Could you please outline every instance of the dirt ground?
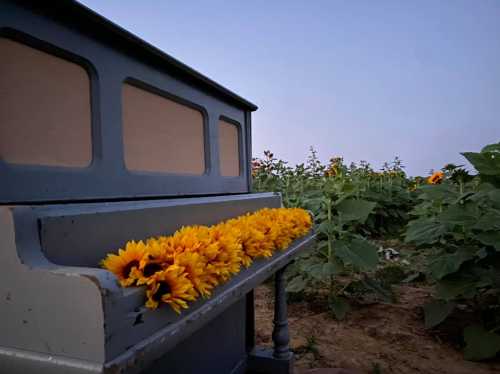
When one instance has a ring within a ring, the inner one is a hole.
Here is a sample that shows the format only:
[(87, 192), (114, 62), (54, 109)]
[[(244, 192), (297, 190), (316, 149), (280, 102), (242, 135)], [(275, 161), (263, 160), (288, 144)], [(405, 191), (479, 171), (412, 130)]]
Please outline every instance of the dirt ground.
[[(291, 348), (295, 353), (297, 373), (332, 373), (336, 371), (325, 370), (317, 371), (312, 368), (337, 368), (350, 369), (348, 373), (366, 373), (375, 374), (398, 373), (432, 373), (475, 374), (500, 373), (500, 360), (487, 363), (475, 363), (464, 360), (461, 352), (450, 343), (444, 342), (435, 334), (430, 333), (424, 329), (422, 307), (429, 298), (429, 289), (406, 286), (401, 286), (395, 289), (399, 296), (399, 304), (375, 304), (358, 307), (349, 313), (345, 320), (340, 322), (333, 319), (327, 311), (305, 302), (291, 303), (288, 310), (291, 340)], [(273, 301), (272, 290), (266, 284), (255, 291), (257, 343), (266, 346), (272, 345), (271, 337), (273, 312)]]

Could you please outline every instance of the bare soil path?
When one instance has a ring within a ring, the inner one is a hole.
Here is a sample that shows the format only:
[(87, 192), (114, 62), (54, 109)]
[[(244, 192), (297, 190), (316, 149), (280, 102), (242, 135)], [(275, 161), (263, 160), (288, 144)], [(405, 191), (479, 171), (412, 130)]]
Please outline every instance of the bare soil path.
[[(359, 307), (350, 312), (344, 321), (339, 322), (331, 317), (329, 312), (305, 302), (300, 302), (289, 305), (289, 318), (292, 350), (296, 353), (296, 372), (301, 373), (340, 373), (332, 370), (319, 370), (314, 368), (342, 368), (348, 370), (341, 373), (368, 373), (372, 374), (403, 373), (481, 374), (500, 373), (500, 361), (496, 360), (488, 363), (477, 363), (464, 360), (461, 352), (450, 344), (442, 341), (424, 329), (422, 307), (429, 298), (430, 289), (407, 286), (400, 286), (395, 289), (399, 296), (399, 304), (375, 304)], [(266, 284), (255, 291), (257, 344), (272, 346), (271, 334), (272, 330), (273, 304), (272, 290)]]

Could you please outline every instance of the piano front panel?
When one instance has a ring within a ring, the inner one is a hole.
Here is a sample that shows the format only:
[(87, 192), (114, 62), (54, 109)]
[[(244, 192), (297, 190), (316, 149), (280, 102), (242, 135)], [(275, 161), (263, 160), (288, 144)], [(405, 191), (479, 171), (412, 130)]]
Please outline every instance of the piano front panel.
[(63, 202), (72, 201), (97, 201), (240, 193), (250, 193), (251, 172), (250, 123), (251, 109), (222, 96), (213, 89), (191, 79), (163, 61), (117, 37), (93, 18), (73, 17), (66, 11), (58, 15), (59, 6), (43, 7), (43, 15), (34, 8), (44, 6), (34, 2), (30, 6), (16, 1), (0, 2), (0, 54), (5, 57), (0, 64), (0, 204)]

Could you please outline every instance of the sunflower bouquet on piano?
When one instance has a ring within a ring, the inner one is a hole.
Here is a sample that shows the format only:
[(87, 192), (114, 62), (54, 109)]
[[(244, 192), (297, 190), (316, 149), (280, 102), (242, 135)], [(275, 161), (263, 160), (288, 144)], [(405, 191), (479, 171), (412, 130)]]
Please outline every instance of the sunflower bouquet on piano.
[(261, 257), (271, 257), (276, 250), (282, 250), (288, 247), (292, 241), (308, 233), (312, 225), (312, 219), (307, 211), (297, 208), (266, 208), (211, 226), (190, 226), (181, 228), (172, 235), (150, 238), (144, 241), (128, 241), (123, 249), (119, 249), (117, 254), (110, 253), (101, 263), (104, 268), (114, 273), (123, 287), (136, 286), (146, 286), (146, 307), (154, 310), (162, 304), (167, 304), (178, 313), (184, 308), (188, 308), (188, 302), (193, 301), (200, 297), (208, 298), (216, 286), (226, 281), (241, 270), (242, 266), (249, 267), (254, 259)]

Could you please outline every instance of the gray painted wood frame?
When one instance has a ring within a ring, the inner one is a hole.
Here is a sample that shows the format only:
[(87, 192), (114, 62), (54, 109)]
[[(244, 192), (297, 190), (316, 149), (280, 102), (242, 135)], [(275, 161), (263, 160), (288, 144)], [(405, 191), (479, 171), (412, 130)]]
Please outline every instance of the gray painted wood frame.
[[(193, 224), (211, 224), (263, 208), (281, 206), (281, 196), (272, 193), (229, 196), (125, 202), (3, 207), (0, 210), (0, 261), (3, 265), (0, 286), (0, 308), (3, 317), (0, 322), (0, 367), (9, 368), (9, 373), (33, 373), (45, 368), (51, 372), (78, 373), (137, 373), (156, 366), (166, 368), (174, 357), (184, 358), (177, 365), (192, 365), (191, 371), (197, 369), (196, 362), (189, 359), (189, 344), (196, 346), (198, 340), (189, 338), (192, 334), (207, 342), (212, 335), (212, 343), (199, 352), (201, 360), (212, 362), (212, 372), (228, 372), (245, 368), (250, 352), (254, 350), (253, 301), (249, 296), (254, 288), (290, 262), (299, 253), (313, 244), (313, 234), (295, 241), (286, 251), (278, 251), (271, 259), (257, 259), (249, 268), (245, 268), (228, 282), (216, 288), (211, 298), (191, 303), (190, 308), (179, 316), (168, 307), (153, 311), (144, 308), (144, 289), (140, 287), (121, 288), (113, 274), (97, 266), (98, 260), (111, 250), (116, 250), (132, 237), (137, 240), (162, 234), (169, 234), (189, 222)], [(220, 360), (209, 359), (221, 354), (217, 341), (231, 341), (234, 349), (223, 352)], [(190, 341), (185, 349), (176, 347), (183, 341)], [(211, 332), (214, 324), (220, 327), (215, 337)], [(258, 358), (252, 357), (252, 367), (258, 367)], [(281, 312), (277, 317), (281, 324), (285, 315)], [(277, 342), (283, 350), (283, 337)], [(232, 362), (233, 369), (227, 370)], [(169, 354), (174, 349), (175, 355)]]
[[(8, 38), (78, 64), (88, 72), (91, 81), (92, 161), (89, 167), (83, 168), (55, 167), (10, 164), (0, 159), (0, 203), (38, 203), (43, 202), (116, 200), (146, 198), (243, 193), (249, 192), (251, 180), (251, 159), (250, 128), (251, 114), (257, 107), (93, 12), (75, 1), (66, 0), (48, 3), (44, 2), (4, 0), (0, 4), (0, 37)], [(189, 175), (128, 171), (124, 163), (121, 96), (122, 86), (126, 81), (168, 98), (197, 109), (203, 113), (205, 125), (205, 154), (206, 166), (204, 175)], [(240, 126), (240, 152), (241, 176), (224, 177), (219, 174), (218, 120), (225, 117)], [(2, 89), (8, 94), (8, 87)]]

